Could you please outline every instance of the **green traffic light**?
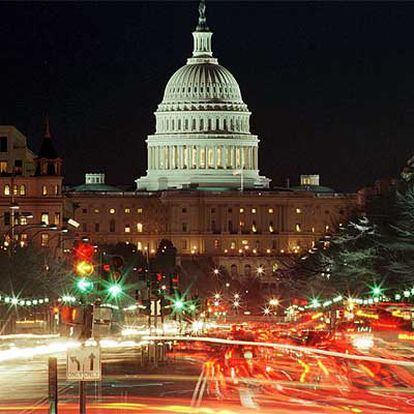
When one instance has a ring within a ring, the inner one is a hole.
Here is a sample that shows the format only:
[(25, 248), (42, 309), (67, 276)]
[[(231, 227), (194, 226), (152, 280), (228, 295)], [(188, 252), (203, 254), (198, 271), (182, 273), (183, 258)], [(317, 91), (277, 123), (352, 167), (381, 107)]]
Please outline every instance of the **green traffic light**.
[(372, 291), (372, 295), (375, 296), (380, 296), (382, 294), (382, 290), (380, 286), (373, 286), (371, 290)]
[(123, 289), (122, 288), (121, 286), (117, 284), (113, 284), (108, 288), (108, 292), (110, 295), (111, 296), (115, 298), (122, 294)]
[(76, 282), (76, 286), (79, 291), (83, 293), (87, 293), (91, 291), (93, 288), (93, 284), (90, 280), (85, 278), (81, 278)]
[(174, 301), (173, 305), (176, 310), (179, 311), (183, 310), (184, 306), (184, 302), (182, 300), (178, 299), (179, 300)]

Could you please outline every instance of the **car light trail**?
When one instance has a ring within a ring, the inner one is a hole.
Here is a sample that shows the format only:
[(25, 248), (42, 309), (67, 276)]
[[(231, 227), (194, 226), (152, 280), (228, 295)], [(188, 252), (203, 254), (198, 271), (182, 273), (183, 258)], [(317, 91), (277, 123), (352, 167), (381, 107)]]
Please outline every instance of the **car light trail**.
[(204, 337), (169, 336), (144, 336), (143, 340), (156, 341), (164, 340), (167, 341), (181, 341), (200, 342), (213, 343), (227, 345), (243, 345), (288, 350), (300, 352), (307, 354), (317, 354), (354, 360), (362, 360), (381, 363), (381, 364), (396, 365), (408, 367), (414, 367), (414, 362), (406, 360), (400, 360), (369, 356), (365, 355), (359, 355), (326, 350), (308, 347), (285, 344), (277, 343), (260, 342), (236, 340), (232, 340), (220, 338)]

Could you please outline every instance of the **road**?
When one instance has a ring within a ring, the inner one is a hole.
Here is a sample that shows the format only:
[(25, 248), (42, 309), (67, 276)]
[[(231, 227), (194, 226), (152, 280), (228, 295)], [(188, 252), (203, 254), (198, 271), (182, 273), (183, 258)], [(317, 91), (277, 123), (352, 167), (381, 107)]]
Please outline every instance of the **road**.
[[(321, 413), (343, 412), (360, 413), (389, 413), (393, 412), (414, 413), (414, 366), (411, 362), (412, 348), (409, 342), (397, 341), (395, 336), (375, 338), (369, 350), (357, 348), (350, 336), (342, 335), (328, 339), (320, 337), (310, 345), (298, 345), (286, 331), (296, 331), (297, 327), (265, 327), (251, 324), (238, 331), (219, 329), (210, 332), (209, 342), (182, 340), (170, 354), (168, 362), (155, 367), (142, 367), (139, 363), (139, 347), (131, 341), (103, 347), (103, 382), (88, 384), (88, 413), (195, 413), (212, 414), (253, 413), (296, 413), (300, 412)], [(0, 413), (47, 413), (47, 354), (29, 357), (26, 350), (18, 356), (1, 361), (1, 352), (9, 346), (5, 340), (0, 346)], [(59, 358), (60, 413), (78, 413), (78, 384), (65, 381), (65, 353), (58, 345), (55, 353)], [(21, 350), (34, 341), (30, 340), (14, 345)], [(251, 346), (251, 339), (262, 342), (264, 346)], [(55, 344), (60, 339), (47, 339), (47, 344)]]

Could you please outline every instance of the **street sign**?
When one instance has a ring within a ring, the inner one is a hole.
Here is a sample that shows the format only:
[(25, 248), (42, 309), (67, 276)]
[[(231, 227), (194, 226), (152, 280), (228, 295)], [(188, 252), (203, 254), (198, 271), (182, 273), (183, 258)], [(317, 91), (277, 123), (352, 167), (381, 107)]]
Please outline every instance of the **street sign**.
[(101, 352), (99, 347), (93, 346), (84, 347), (69, 349), (67, 353), (67, 380), (92, 381), (101, 381)]

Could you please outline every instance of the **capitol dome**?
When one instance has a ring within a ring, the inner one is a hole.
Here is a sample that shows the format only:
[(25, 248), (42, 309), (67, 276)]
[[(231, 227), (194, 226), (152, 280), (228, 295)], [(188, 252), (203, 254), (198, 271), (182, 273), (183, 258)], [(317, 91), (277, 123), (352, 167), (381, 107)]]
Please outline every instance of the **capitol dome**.
[(163, 98), (155, 113), (156, 121), (156, 129), (155, 134), (148, 136), (148, 164), (147, 175), (137, 180), (138, 189), (153, 191), (163, 190), (171, 188), (227, 189), (238, 188), (261, 188), (268, 187), (270, 179), (259, 176), (258, 163), (258, 138), (250, 133), (250, 113), (247, 106), (243, 101), (238, 83), (230, 71), (220, 65), (213, 55), (211, 45), (212, 33), (207, 26), (205, 16), (205, 3), (201, 0), (199, 8), (199, 20), (197, 28), (193, 33), (194, 45), (192, 56), (188, 59), (186, 64), (175, 72), (166, 85)]
[(184, 66), (177, 70), (167, 83), (162, 104), (173, 103), (196, 103), (207, 102), (226, 103), (243, 104), (239, 86), (232, 74), (225, 68), (219, 64), (207, 63), (193, 63)]

